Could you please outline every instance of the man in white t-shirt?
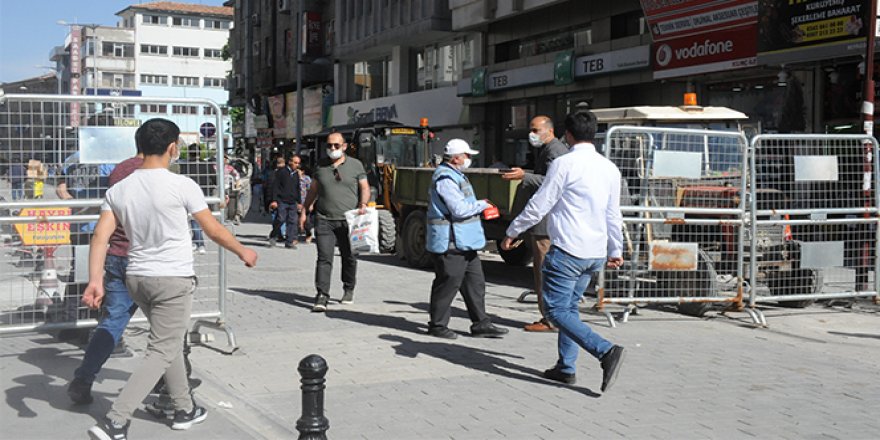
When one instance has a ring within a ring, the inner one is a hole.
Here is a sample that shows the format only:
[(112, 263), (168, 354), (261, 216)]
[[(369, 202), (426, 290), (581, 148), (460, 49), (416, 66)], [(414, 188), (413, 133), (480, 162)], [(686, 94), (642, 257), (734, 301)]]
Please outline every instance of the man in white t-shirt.
[(83, 295), (83, 303), (92, 308), (99, 307), (104, 296), (103, 269), (109, 239), (117, 224), (121, 224), (130, 242), (126, 284), (131, 296), (149, 320), (150, 332), (145, 356), (141, 364), (133, 373), (108, 413), (106, 420), (89, 429), (88, 433), (93, 438), (104, 440), (121, 440), (126, 438), (132, 415), (162, 374), (176, 409), (172, 429), (182, 430), (205, 420), (207, 413), (203, 407), (196, 405), (190, 393), (184, 365), (183, 340), (189, 324), (193, 293), (196, 287), (188, 214), (192, 216), (211, 239), (236, 255), (250, 268), (256, 264), (257, 254), (240, 244), (213, 216), (198, 185), (187, 177), (169, 172), (168, 167), (179, 155), (178, 138), (181, 131), (172, 121), (157, 118), (145, 122), (135, 134), (137, 145), (144, 155), (143, 166), (107, 191), (105, 199), (90, 247), (89, 266), (90, 281)]

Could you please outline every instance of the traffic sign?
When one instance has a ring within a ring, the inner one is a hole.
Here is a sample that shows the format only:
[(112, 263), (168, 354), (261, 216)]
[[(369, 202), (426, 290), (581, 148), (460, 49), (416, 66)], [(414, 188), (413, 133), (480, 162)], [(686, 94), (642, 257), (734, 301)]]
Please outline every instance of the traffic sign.
[(209, 122), (207, 122), (200, 125), (200, 129), (199, 130), (201, 135), (206, 138), (213, 138), (216, 132), (216, 128), (214, 124)]

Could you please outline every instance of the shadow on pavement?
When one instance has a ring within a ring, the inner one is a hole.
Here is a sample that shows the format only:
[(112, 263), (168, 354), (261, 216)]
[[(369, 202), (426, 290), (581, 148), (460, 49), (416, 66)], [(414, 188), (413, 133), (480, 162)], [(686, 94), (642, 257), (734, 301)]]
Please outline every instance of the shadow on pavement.
[(310, 310), (314, 304), (315, 298), (314, 296), (308, 296), (296, 293), (275, 291), (237, 288), (229, 289), (243, 294), (253, 296), (259, 296), (271, 300), (280, 302), (312, 311)]
[[(510, 327), (514, 329), (520, 329), (525, 325), (531, 322), (520, 321), (489, 314), (494, 324)], [(426, 319), (431, 305), (427, 302), (409, 303), (405, 302), (390, 300), (386, 300), (385, 303), (395, 305), (407, 305), (415, 309), (426, 313)], [(459, 307), (452, 306), (451, 311), (451, 316), (454, 318), (461, 318), (467, 320), (469, 323), (469, 317), (466, 310)]]
[[(35, 366), (42, 370), (40, 374), (27, 374), (10, 379), (18, 385), (5, 389), (5, 399), (8, 406), (16, 411), (19, 418), (35, 418), (39, 415), (28, 406), (27, 401), (45, 401), (53, 408), (59, 410), (94, 415), (96, 419), (109, 409), (111, 402), (109, 394), (92, 390), (92, 394), (95, 400), (91, 405), (76, 405), (68, 398), (66, 389), (75, 369), (80, 366), (80, 358), (72, 356), (55, 347), (38, 347), (27, 350), (17, 357), (21, 362)], [(101, 370), (97, 380), (126, 380), (130, 373), (106, 367)], [(51, 417), (51, 414), (43, 414), (42, 417)]]
[(588, 388), (575, 387), (556, 383), (542, 378), (542, 372), (513, 363), (506, 358), (523, 359), (519, 356), (449, 343), (416, 341), (397, 335), (386, 334), (378, 336), (384, 340), (397, 343), (393, 348), (398, 356), (414, 358), (421, 354), (444, 360), (450, 363), (490, 374), (543, 385), (559, 386), (580, 392), (588, 397), (597, 398), (601, 396)]

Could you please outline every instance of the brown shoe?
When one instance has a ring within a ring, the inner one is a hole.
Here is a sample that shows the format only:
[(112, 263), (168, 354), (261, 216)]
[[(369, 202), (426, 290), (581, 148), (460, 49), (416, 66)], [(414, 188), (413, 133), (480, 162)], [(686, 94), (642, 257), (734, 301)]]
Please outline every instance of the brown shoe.
[(554, 332), (558, 330), (544, 321), (536, 321), (535, 323), (524, 325), (524, 330), (528, 332)]

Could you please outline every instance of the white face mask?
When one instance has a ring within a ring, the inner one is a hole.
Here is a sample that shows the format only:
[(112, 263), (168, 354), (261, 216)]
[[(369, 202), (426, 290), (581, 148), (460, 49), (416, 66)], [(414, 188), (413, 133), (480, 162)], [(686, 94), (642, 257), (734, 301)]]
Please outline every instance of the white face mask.
[(175, 163), (179, 160), (180, 156), (180, 148), (177, 146), (174, 147), (174, 152), (171, 157), (170, 161), (170, 165)]
[(531, 146), (538, 148), (544, 145), (538, 133), (530, 132), (528, 136), (528, 140)]
[(459, 169), (462, 170), (469, 168), (472, 164), (472, 162), (471, 158), (465, 158), (463, 163), (464, 164), (460, 165)]
[(329, 149), (328, 147), (327, 152), (329, 157), (334, 160), (341, 158), (343, 156), (343, 152), (342, 149)]

